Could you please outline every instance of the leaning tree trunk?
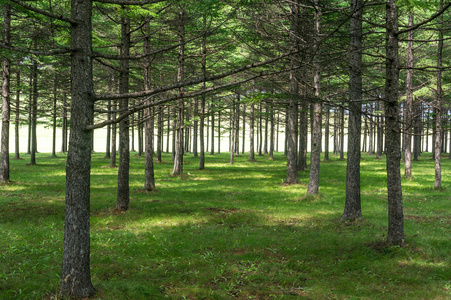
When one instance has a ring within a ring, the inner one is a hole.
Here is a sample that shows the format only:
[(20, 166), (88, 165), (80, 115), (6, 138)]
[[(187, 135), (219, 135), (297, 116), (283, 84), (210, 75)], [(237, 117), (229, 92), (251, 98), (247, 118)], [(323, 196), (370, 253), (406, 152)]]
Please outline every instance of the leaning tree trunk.
[[(10, 116), (10, 62), (9, 58), (5, 56), (3, 60), (2, 80), (2, 116), (1, 137), (0, 170), (0, 182), (9, 182), (10, 178), (9, 169), (10, 169), (9, 154), (9, 138)], [(6, 46), (10, 44), (10, 34), (11, 18), (10, 7), (6, 4), (4, 8), (3, 42)]]
[[(116, 210), (123, 211), (128, 210), (130, 201), (129, 192), (129, 176), (130, 154), (130, 141), (129, 132), (130, 122), (128, 117), (124, 117), (119, 123), (119, 155), (118, 178), (117, 196), (116, 205)], [(127, 17), (121, 17), (121, 43), (120, 56), (127, 57), (130, 53), (130, 19)], [(120, 62), (119, 87), (119, 93), (124, 94), (129, 92), (129, 61), (123, 58)], [(119, 100), (119, 112), (125, 112), (128, 108), (128, 98)], [(123, 9), (126, 10), (126, 9), (123, 5)]]
[(394, 0), (388, 0), (386, 4), (386, 71), (385, 94), (385, 101), (386, 147), (386, 158), (388, 201), (388, 231), (387, 242), (392, 245), (397, 245), (402, 246), (404, 243), (403, 218), (403, 207), (400, 168), (401, 153), (400, 148), (400, 134), (399, 111), (398, 95), (399, 77), (398, 37), (398, 19), (397, 8)]
[[(405, 169), (404, 176), (409, 179), (412, 175), (412, 157), (411, 153), (412, 127), (412, 114), (413, 92), (413, 78), (414, 56), (413, 39), (414, 37), (413, 30), (408, 33), (407, 63), (406, 86), (406, 95), (405, 110), (406, 114), (405, 127), (404, 131), (405, 131), (404, 155), (405, 165)], [(413, 26), (414, 18), (412, 11), (409, 15), (408, 27)]]
[(90, 225), (89, 221), (90, 215), (90, 191), (91, 145), (92, 131), (85, 128), (93, 123), (94, 109), (94, 94), (92, 77), (92, 52), (91, 21), (92, 1), (72, 1), (71, 13), (72, 17), (77, 23), (71, 25), (71, 47), (72, 51), (71, 60), (71, 117), (70, 144), (66, 167), (66, 197), (63, 256), (60, 293), (65, 298), (90, 298), (96, 291), (91, 283), (90, 266)]
[(351, 11), (355, 14), (351, 17), (350, 32), (350, 50), (349, 97), (350, 97), (349, 104), (348, 139), (347, 160), (346, 196), (344, 212), (341, 218), (345, 220), (354, 220), (362, 218), (361, 206), (360, 183), (360, 162), (361, 154), (360, 150), (361, 140), (362, 81), (362, 25), (363, 5), (362, 0), (351, 0)]
[(316, 54), (314, 60), (314, 89), (315, 101), (313, 104), (313, 113), (312, 117), (313, 121), (312, 128), (311, 159), (309, 181), (307, 189), (307, 194), (312, 195), (318, 194), (319, 185), (320, 156), (321, 152), (322, 136), (321, 132), (322, 108), (320, 100), (320, 67), (319, 63), (320, 45), (320, 36), (321, 14), (321, 9), (319, 6), (319, 0), (314, 0), (315, 10), (315, 22)]

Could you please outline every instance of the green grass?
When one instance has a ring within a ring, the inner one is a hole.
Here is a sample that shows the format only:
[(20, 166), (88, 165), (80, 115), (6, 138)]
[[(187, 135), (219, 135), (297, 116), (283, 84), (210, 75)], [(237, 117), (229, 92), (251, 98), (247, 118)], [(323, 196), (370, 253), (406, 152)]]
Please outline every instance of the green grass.
[[(300, 172), (301, 185), (283, 186), (287, 164), (282, 154), (276, 154), (274, 161), (261, 156), (256, 163), (248, 162), (248, 155), (237, 157), (233, 167), (228, 164), (229, 154), (206, 156), (206, 170), (198, 170), (198, 159), (186, 154), (183, 177), (169, 177), (172, 167), (170, 155), (163, 156), (164, 163), (155, 164), (156, 192), (146, 192), (142, 189), (144, 174), (144, 158), (135, 156), (131, 157), (131, 209), (125, 213), (115, 213), (117, 169), (108, 168), (102, 153), (93, 154), (91, 184), (91, 266), (92, 280), (98, 292), (94, 299), (389, 299), (451, 299), (451, 160), (442, 159), (443, 190), (434, 190), (434, 167), (429, 154), (425, 152), (419, 161), (413, 163), (413, 179), (403, 179), (406, 247), (386, 247), (387, 215), (385, 161), (364, 154), (362, 160), (362, 207), (364, 220), (354, 223), (340, 222), (345, 196), (346, 162), (334, 158), (321, 164), (320, 195), (305, 197), (308, 172)], [(65, 185), (65, 157), (50, 158), (48, 154), (38, 154), (36, 166), (27, 166), (27, 160), (11, 161), (11, 183), (0, 187), (0, 299), (56, 299), (62, 259)]]

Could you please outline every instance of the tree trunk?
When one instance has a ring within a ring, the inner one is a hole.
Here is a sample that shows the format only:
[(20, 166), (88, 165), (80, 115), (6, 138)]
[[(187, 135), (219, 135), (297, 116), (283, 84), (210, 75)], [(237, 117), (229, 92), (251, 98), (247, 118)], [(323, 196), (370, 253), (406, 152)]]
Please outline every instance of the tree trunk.
[[(290, 61), (290, 66), (293, 70), (289, 73), (289, 90), (291, 95), (289, 101), (286, 112), (287, 124), (286, 128), (287, 142), (287, 173), (285, 184), (295, 184), (299, 183), (297, 163), (297, 115), (298, 117), (297, 108), (298, 105), (297, 100), (297, 96), (299, 92), (298, 80), (296, 72), (294, 69), (298, 63), (296, 58), (292, 57)], [(290, 47), (292, 51), (298, 49), (298, 37), (300, 22), (300, 5), (299, 0), (295, 0), (290, 5), (291, 14), (290, 15)]]
[(272, 102), (270, 105), (270, 117), (269, 115), (270, 121), (270, 136), (269, 155), (269, 159), (273, 159), (274, 157), (274, 145), (275, 133), (274, 114), (274, 110)]
[[(405, 128), (404, 130), (405, 134), (404, 150), (405, 170), (404, 176), (409, 179), (412, 175), (412, 160), (411, 151), (412, 129), (412, 114), (413, 92), (413, 78), (414, 56), (414, 49), (413, 40), (414, 36), (413, 31), (409, 31), (408, 36), (407, 63), (406, 86), (406, 96), (405, 109), (406, 113)], [(414, 17), (412, 12), (410, 12), (409, 17), (408, 25), (409, 27), (414, 25)]]
[(242, 134), (242, 154), (246, 153), (245, 152), (245, 148), (246, 134), (246, 107), (247, 106), (243, 105), (243, 109), (242, 113), (243, 117)]
[(52, 157), (56, 157), (56, 141), (57, 113), (57, 75), (55, 72), (53, 91), (53, 111), (52, 115), (53, 119), (52, 130)]
[[(117, 124), (115, 121), (112, 125), (111, 142), (111, 148), (110, 167), (113, 168), (117, 167), (116, 163), (117, 147)], [(112, 120), (116, 120), (117, 100), (113, 100), (112, 109), (113, 107)]]
[(421, 105), (417, 100), (413, 102), (413, 106), (414, 114), (413, 119), (414, 125), (413, 123), (414, 129), (414, 144), (413, 148), (414, 152), (413, 154), (414, 158), (413, 159), (414, 161), (418, 161), (421, 151), (421, 139), (422, 141), (421, 133), (421, 129), (422, 125), (421, 120)]
[(264, 147), (263, 152), (264, 150), (264, 155), (268, 155), (268, 120), (268, 105), (269, 104), (265, 103), (265, 123), (264, 140)]
[(349, 91), (349, 111), (348, 134), (347, 165), (346, 188), (346, 198), (344, 212), (341, 218), (345, 220), (354, 220), (362, 218), (361, 205), (360, 182), (360, 162), (361, 154), (360, 150), (361, 138), (362, 82), (362, 25), (363, 5), (362, 0), (351, 0), (351, 11), (355, 13), (351, 16), (350, 35), (350, 56)]
[[(10, 182), (10, 172), (9, 149), (9, 139), (10, 117), (10, 62), (9, 58), (5, 56), (3, 60), (2, 81), (2, 120), (1, 133), (0, 168), (0, 182)], [(10, 44), (10, 36), (11, 18), (10, 7), (7, 3), (4, 6), (3, 35), (3, 42), (6, 46)]]
[(327, 161), (329, 160), (329, 135), (330, 135), (329, 131), (330, 109), (328, 105), (326, 104), (326, 109), (325, 126), (325, 147), (324, 160)]
[(308, 128), (308, 116), (307, 112), (309, 105), (306, 103), (302, 103), (301, 106), (299, 125), (299, 152), (298, 169), (299, 171), (303, 171), (306, 169), (307, 165), (307, 150)]
[[(19, 135), (20, 115), (20, 96), (21, 92), (20, 83), (21, 85), (20, 78), (20, 68), (17, 69), (16, 84), (17, 88), (16, 97), (15, 118), (15, 154), (14, 159), (22, 159), (20, 158), (19, 139)], [(18, 61), (18, 65), (19, 67), (19, 63)]]
[(214, 155), (215, 141), (214, 137), (215, 121), (215, 114), (214, 116), (215, 110), (215, 106), (213, 102), (210, 107), (211, 111), (211, 140), (210, 155)]
[(340, 140), (339, 145), (340, 145), (339, 149), (340, 153), (340, 160), (344, 160), (344, 141), (345, 131), (344, 133), (345, 125), (344, 127), (345, 121), (345, 115), (344, 102), (343, 102), (341, 107), (340, 122)]
[[(30, 165), (36, 165), (37, 140), (37, 100), (38, 96), (37, 81), (37, 71), (38, 69), (36, 60), (33, 60), (32, 65), (32, 92), (31, 115), (31, 148)], [(36, 47), (36, 39), (34, 42)]]
[(90, 190), (91, 144), (92, 132), (85, 127), (93, 123), (94, 94), (92, 78), (92, 52), (91, 21), (92, 1), (72, 1), (71, 16), (77, 23), (71, 25), (71, 47), (72, 51), (71, 60), (71, 117), (70, 144), (66, 167), (66, 200), (63, 257), (60, 292), (63, 297), (88, 298), (94, 294), (95, 290), (91, 282), (90, 269), (90, 225), (89, 221), (90, 215)]
[[(111, 150), (110, 152), (111, 146), (111, 126), (109, 123), (107, 126), (106, 149), (105, 147), (105, 151), (106, 150), (104, 159), (110, 159), (111, 157)], [(108, 108), (107, 119), (110, 120), (111, 120), (111, 100), (108, 100)], [(110, 92), (112, 89), (110, 85), (110, 87)]]
[[(441, 133), (442, 135), (441, 128), (442, 98), (443, 96), (442, 89), (442, 67), (443, 45), (443, 13), (440, 17), (439, 34), (439, 38), (437, 54), (437, 98), (435, 106), (436, 110), (435, 119), (436, 120), (435, 127), (435, 165), (435, 177), (434, 188), (436, 189), (441, 188)], [(440, 8), (444, 7), (443, 6), (443, 0), (440, 0)]]
[[(147, 191), (151, 191), (155, 190), (154, 166), (153, 164), (154, 132), (153, 127), (154, 119), (151, 106), (144, 109), (145, 119), (145, 178), (144, 189)], [(151, 65), (149, 56), (150, 50), (150, 39), (148, 34), (144, 39), (144, 47), (143, 51), (147, 58), (144, 67), (144, 86), (145, 90), (151, 90), (151, 80), (150, 67)], [(151, 32), (150, 31), (150, 27), (148, 23), (147, 33)], [(150, 97), (147, 101), (147, 105), (151, 103)]]
[[(119, 155), (118, 178), (117, 198), (116, 205), (116, 210), (123, 211), (128, 210), (130, 201), (129, 194), (129, 175), (130, 153), (130, 143), (129, 132), (130, 122), (128, 116), (119, 122)], [(130, 55), (130, 19), (127, 17), (121, 17), (121, 45), (120, 54), (125, 57)], [(124, 59), (120, 60), (119, 89), (119, 93), (128, 93), (129, 89), (129, 60)], [(128, 98), (119, 100), (119, 111), (124, 112), (128, 110)], [(123, 10), (128, 11), (128, 7), (122, 6)]]
[(221, 146), (221, 110), (218, 110), (218, 124), (217, 128), (218, 132), (218, 136), (217, 140), (218, 144), (217, 153), (220, 154), (221, 152), (220, 148)]
[(320, 100), (320, 67), (319, 63), (320, 47), (320, 36), (321, 16), (322, 12), (319, 6), (319, 0), (314, 0), (315, 12), (315, 37), (316, 41), (315, 46), (316, 50), (314, 60), (314, 91), (315, 101), (313, 104), (313, 111), (312, 120), (313, 118), (312, 131), (311, 158), (309, 182), (307, 189), (307, 194), (312, 195), (318, 194), (319, 186), (320, 157), (322, 145), (321, 123), (322, 119), (322, 106)]
[[(183, 174), (183, 155), (184, 121), (184, 101), (181, 97), (177, 102), (177, 121), (176, 138), (176, 142), (174, 162), (174, 167), (172, 173), (173, 176), (175, 176)], [(177, 81), (180, 82), (183, 80), (184, 76), (185, 44), (185, 12), (181, 7), (179, 10), (178, 31), (179, 38), (178, 59), (178, 64)], [(178, 92), (178, 96), (182, 96), (183, 92), (183, 88), (179, 88)]]
[(193, 134), (193, 155), (194, 157), (198, 157), (198, 126), (199, 128), (198, 124), (199, 122), (197, 118), (198, 118), (199, 114), (198, 108), (199, 104), (198, 98), (196, 96), (194, 104), (194, 109), (193, 113), (194, 115)]
[(402, 246), (404, 243), (403, 218), (403, 207), (400, 168), (401, 153), (400, 148), (400, 131), (398, 98), (399, 74), (398, 41), (398, 19), (397, 8), (394, 0), (388, 0), (386, 4), (386, 61), (385, 106), (386, 141), (387, 149), (386, 157), (387, 171), (388, 209), (388, 214), (389, 220), (387, 242), (392, 245), (397, 245)]
[(158, 116), (157, 135), (157, 150), (156, 161), (160, 163), (162, 161), (163, 133), (163, 106), (161, 105), (159, 105), (157, 109), (158, 109)]
[(236, 102), (235, 109), (236, 107), (235, 116), (235, 131), (234, 140), (235, 144), (234, 149), (235, 155), (239, 155), (239, 129), (240, 121), (240, 96), (242, 96), (238, 93), (236, 93)]
[(261, 156), (263, 155), (262, 150), (263, 144), (263, 140), (262, 115), (262, 104), (260, 101), (259, 106), (259, 116), (258, 133), (258, 138), (259, 136), (258, 143), (258, 155)]
[[(250, 114), (249, 119), (250, 117), (250, 156), (249, 161), (254, 162), (255, 160), (254, 140), (254, 135), (255, 117), (255, 104), (253, 103), (251, 103)], [(252, 90), (254, 89), (253, 87)]]

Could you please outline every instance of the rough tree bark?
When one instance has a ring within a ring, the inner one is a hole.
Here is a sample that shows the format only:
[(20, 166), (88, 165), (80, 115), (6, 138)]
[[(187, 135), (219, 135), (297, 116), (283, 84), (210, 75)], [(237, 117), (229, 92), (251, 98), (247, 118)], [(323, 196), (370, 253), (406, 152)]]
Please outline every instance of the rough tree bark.
[(398, 101), (399, 71), (398, 42), (398, 14), (395, 0), (387, 0), (386, 5), (386, 72), (384, 109), (385, 107), (386, 154), (388, 202), (388, 233), (387, 240), (388, 244), (402, 246), (404, 243), (403, 218), (403, 204), (401, 184), (400, 163), (401, 158), (400, 139), (399, 105)]
[(71, 25), (71, 118), (70, 144), (66, 167), (66, 200), (63, 257), (60, 292), (63, 297), (88, 298), (94, 294), (95, 290), (91, 282), (90, 269), (90, 238), (89, 231), (90, 225), (89, 221), (90, 213), (90, 189), (91, 147), (92, 132), (85, 128), (93, 123), (94, 107), (94, 94), (92, 76), (92, 50), (91, 23), (92, 1), (86, 0), (82, 1), (72, 1), (71, 16), (77, 23)]
[[(286, 116), (287, 120), (286, 130), (287, 140), (287, 174), (285, 184), (295, 184), (299, 183), (297, 164), (297, 113), (297, 96), (299, 92), (298, 80), (294, 69), (290, 72), (290, 84), (289, 88), (291, 94), (287, 108)], [(290, 46), (293, 51), (297, 49), (298, 41), (299, 25), (300, 5), (299, 0), (296, 0), (291, 3), (290, 8), (291, 13), (290, 20)], [(290, 67), (293, 69), (298, 63), (295, 57), (292, 57), (290, 61)]]
[[(144, 112), (145, 118), (145, 178), (144, 189), (147, 191), (151, 191), (155, 190), (155, 180), (154, 175), (153, 154), (154, 140), (153, 127), (154, 119), (151, 107), (147, 107)], [(145, 90), (150, 90), (151, 86), (151, 82), (150, 65), (151, 67), (150, 59), (147, 59), (144, 68), (144, 86)], [(150, 39), (148, 35), (144, 39), (144, 54), (148, 55), (150, 51)], [(146, 103), (150, 104), (151, 100), (149, 98)], [(148, 26), (148, 32), (150, 32), (150, 26)]]
[(307, 189), (307, 194), (312, 195), (318, 194), (319, 186), (320, 159), (322, 139), (321, 129), (322, 111), (322, 106), (320, 100), (320, 67), (319, 63), (320, 47), (320, 37), (321, 15), (322, 13), (319, 4), (319, 0), (314, 0), (315, 12), (315, 48), (316, 48), (314, 60), (314, 91), (315, 101), (313, 104), (312, 142), (311, 147), (310, 172), (309, 181)]
[[(20, 98), (21, 90), (20, 83), (21, 85), (20, 76), (20, 68), (17, 69), (16, 80), (16, 86), (17, 92), (16, 90), (16, 94), (15, 121), (15, 154), (14, 159), (17, 160), (21, 159), (20, 156), (19, 139), (19, 135), (20, 115)], [(19, 61), (18, 64), (19, 66)]]
[[(175, 176), (183, 174), (183, 145), (184, 145), (183, 141), (184, 135), (183, 136), (184, 120), (184, 101), (181, 97), (177, 102), (177, 122), (176, 135), (175, 148), (174, 165), (173, 170), (171, 174)], [(181, 8), (179, 9), (178, 24), (179, 45), (178, 52), (178, 64), (177, 81), (180, 82), (183, 80), (184, 76), (185, 44), (185, 11)], [(178, 93), (179, 97), (183, 94), (183, 88), (179, 88)]]
[[(2, 79), (2, 116), (0, 162), (0, 182), (8, 182), (10, 181), (9, 141), (10, 115), (10, 60), (6, 55), (3, 60)], [(11, 16), (9, 4), (4, 4), (3, 37), (3, 42), (6, 46), (10, 44), (10, 38)]]
[[(434, 188), (436, 189), (441, 188), (442, 183), (441, 182), (441, 136), (442, 132), (441, 128), (442, 126), (441, 122), (442, 108), (442, 99), (443, 95), (442, 86), (442, 69), (443, 65), (442, 61), (443, 57), (443, 13), (440, 17), (439, 33), (439, 37), (437, 53), (437, 98), (435, 106), (435, 139), (434, 143), (435, 175)], [(440, 0), (440, 10), (443, 6), (443, 0)]]
[[(115, 210), (124, 211), (128, 210), (130, 201), (129, 192), (129, 176), (130, 154), (130, 141), (129, 132), (130, 122), (128, 116), (119, 122), (119, 155), (118, 178), (117, 197)], [(121, 18), (121, 41), (120, 56), (127, 57), (130, 53), (130, 18), (123, 16)], [(119, 93), (128, 93), (129, 89), (129, 61), (125, 59), (121, 59), (119, 65)], [(119, 100), (119, 111), (126, 111), (128, 108), (129, 101), (127, 97)], [(129, 10), (125, 6), (121, 6), (123, 10)]]
[(362, 218), (361, 205), (360, 182), (360, 162), (361, 154), (360, 150), (361, 140), (362, 81), (362, 26), (363, 4), (362, 0), (351, 0), (351, 11), (353, 14), (350, 21), (350, 59), (349, 82), (349, 110), (348, 133), (347, 165), (346, 188), (346, 196), (344, 212), (341, 218), (345, 220), (354, 220)]
[[(411, 151), (412, 129), (412, 114), (413, 92), (413, 78), (414, 56), (414, 46), (413, 41), (414, 35), (413, 30), (408, 32), (407, 63), (406, 86), (406, 96), (405, 109), (406, 115), (404, 132), (405, 132), (404, 152), (405, 168), (404, 177), (409, 178), (412, 176), (412, 158)], [(412, 12), (409, 12), (409, 18), (408, 25), (409, 27), (414, 25), (414, 17)]]

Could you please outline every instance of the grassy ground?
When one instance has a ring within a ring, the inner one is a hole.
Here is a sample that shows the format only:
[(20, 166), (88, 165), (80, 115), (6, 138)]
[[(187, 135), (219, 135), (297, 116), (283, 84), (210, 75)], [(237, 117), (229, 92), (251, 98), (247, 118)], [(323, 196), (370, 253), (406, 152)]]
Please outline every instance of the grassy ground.
[[(93, 154), (91, 213), (91, 270), (93, 283), (98, 290), (95, 299), (370, 299), (451, 299), (451, 161), (444, 158), (442, 162), (443, 190), (434, 190), (433, 162), (427, 152), (413, 166), (414, 179), (403, 181), (406, 247), (385, 247), (387, 216), (385, 161), (364, 155), (362, 159), (362, 207), (364, 220), (352, 224), (339, 221), (344, 206), (346, 163), (334, 157), (321, 165), (320, 196), (305, 197), (308, 172), (300, 172), (301, 185), (283, 186), (287, 164), (279, 153), (273, 161), (261, 156), (256, 163), (247, 162), (248, 156), (237, 157), (235, 165), (228, 165), (228, 154), (206, 156), (206, 170), (198, 170), (198, 161), (189, 154), (185, 156), (184, 176), (168, 177), (172, 167), (170, 155), (163, 156), (165, 163), (155, 164), (158, 191), (150, 193), (143, 191), (144, 158), (131, 156), (131, 209), (125, 213), (114, 213), (117, 169), (107, 168), (108, 161), (100, 154)], [(27, 160), (11, 161), (11, 184), (0, 186), (0, 299), (54, 299), (58, 288), (62, 256), (65, 182), (65, 157), (50, 158), (48, 154), (38, 154), (38, 166), (27, 166)]]

